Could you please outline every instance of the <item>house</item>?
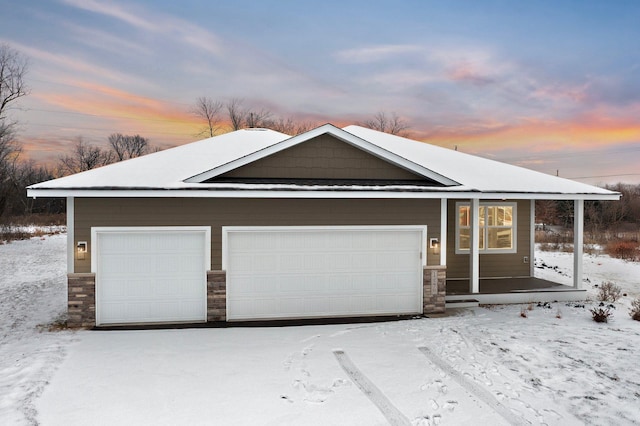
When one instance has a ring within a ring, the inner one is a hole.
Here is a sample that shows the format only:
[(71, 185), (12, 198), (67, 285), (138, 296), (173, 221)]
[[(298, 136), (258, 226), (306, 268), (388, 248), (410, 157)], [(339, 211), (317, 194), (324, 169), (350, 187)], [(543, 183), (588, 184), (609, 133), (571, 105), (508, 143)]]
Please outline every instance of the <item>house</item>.
[[(472, 298), (483, 303), (522, 302), (541, 299), (568, 300), (582, 299), (582, 221), (585, 200), (617, 200), (618, 193), (357, 126), (341, 128), (328, 124), (294, 137), (266, 129), (245, 129), (28, 187), (29, 197), (66, 197), (68, 221), (68, 301), (69, 325), (86, 327), (131, 324), (424, 314), (444, 311), (445, 303)], [(535, 199), (575, 200), (575, 260), (573, 288), (533, 278)]]

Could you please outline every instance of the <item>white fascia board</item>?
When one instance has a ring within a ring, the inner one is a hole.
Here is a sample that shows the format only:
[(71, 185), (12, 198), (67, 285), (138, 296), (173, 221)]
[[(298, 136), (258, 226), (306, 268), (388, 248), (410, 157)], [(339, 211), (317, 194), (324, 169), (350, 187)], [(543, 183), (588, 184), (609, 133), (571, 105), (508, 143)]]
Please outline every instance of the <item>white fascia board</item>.
[(345, 131), (330, 124), (326, 124), (317, 128), (262, 149), (253, 153), (184, 180), (185, 183), (199, 183), (228, 172), (253, 162), (287, 149), (324, 134), (329, 134), (339, 139), (372, 155), (390, 162), (400, 167), (435, 181), (444, 185), (459, 185), (461, 184), (382, 148), (374, 144)]
[(443, 198), (456, 199), (509, 200), (620, 200), (620, 194), (567, 194), (545, 193), (502, 193), (496, 192), (488, 193), (466, 190), (453, 191), (449, 188), (442, 188), (442, 190), (426, 192), (378, 191), (288, 190), (260, 190), (256, 189), (248, 190), (166, 189), (133, 190), (121, 189), (32, 189), (27, 192), (28, 197), (68, 197), (139, 198), (279, 198), (308, 198), (312, 199), (323, 198), (346, 199), (344, 198), (363, 199), (439, 199)]

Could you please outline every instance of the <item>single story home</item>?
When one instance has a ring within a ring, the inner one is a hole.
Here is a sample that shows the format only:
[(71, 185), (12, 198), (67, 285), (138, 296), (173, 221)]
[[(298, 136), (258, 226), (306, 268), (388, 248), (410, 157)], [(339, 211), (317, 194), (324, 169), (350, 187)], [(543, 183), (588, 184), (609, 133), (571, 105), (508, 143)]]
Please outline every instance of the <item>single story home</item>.
[[(584, 200), (618, 200), (619, 193), (358, 126), (340, 128), (327, 124), (294, 137), (267, 129), (245, 129), (28, 187), (29, 197), (66, 197), (68, 221), (68, 323), (72, 328), (136, 324), (403, 315), (443, 312), (447, 303), (470, 299), (483, 303), (523, 302), (542, 299), (573, 300), (582, 298), (582, 235)], [(575, 200), (575, 259), (573, 288), (535, 279), (533, 272), (535, 199)]]

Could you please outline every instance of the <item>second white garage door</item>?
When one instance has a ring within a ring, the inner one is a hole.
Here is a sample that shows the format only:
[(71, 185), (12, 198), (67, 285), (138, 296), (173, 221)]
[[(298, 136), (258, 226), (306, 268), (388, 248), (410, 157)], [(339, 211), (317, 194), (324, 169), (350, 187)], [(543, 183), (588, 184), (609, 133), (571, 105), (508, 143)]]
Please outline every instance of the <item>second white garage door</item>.
[(407, 314), (422, 313), (422, 272), (427, 226), (377, 226), (373, 227), (223, 227), (223, 267), (227, 272), (227, 320), (235, 320), (328, 317)]

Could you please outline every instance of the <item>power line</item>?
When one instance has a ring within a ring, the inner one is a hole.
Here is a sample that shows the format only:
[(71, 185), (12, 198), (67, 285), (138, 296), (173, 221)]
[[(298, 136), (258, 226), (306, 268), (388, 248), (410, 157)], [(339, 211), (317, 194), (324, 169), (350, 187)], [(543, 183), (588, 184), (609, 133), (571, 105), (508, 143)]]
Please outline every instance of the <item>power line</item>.
[(565, 178), (568, 179), (579, 179), (600, 178), (612, 177), (633, 176), (640, 176), (640, 174), (636, 173), (629, 173), (625, 174), (617, 174), (609, 175), (589, 176), (571, 177)]

